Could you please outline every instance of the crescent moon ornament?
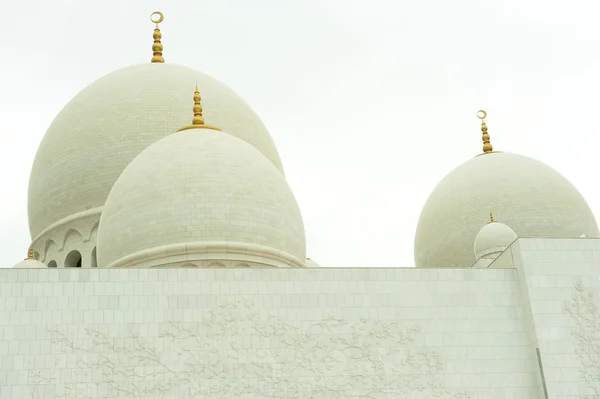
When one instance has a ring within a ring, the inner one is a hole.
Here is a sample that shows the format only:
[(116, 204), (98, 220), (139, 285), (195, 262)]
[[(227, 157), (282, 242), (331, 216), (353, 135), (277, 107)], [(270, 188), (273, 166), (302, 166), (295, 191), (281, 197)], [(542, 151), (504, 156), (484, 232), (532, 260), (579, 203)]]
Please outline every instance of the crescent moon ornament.
[[(152, 13), (150, 19), (152, 23), (158, 24), (163, 21), (164, 17), (163, 13), (159, 11), (156, 11)], [(158, 17), (155, 17), (156, 16)]]
[(159, 11), (156, 11), (151, 14), (150, 18), (151, 22), (155, 23), (155, 27), (153, 35), (154, 42), (152, 46), (153, 54), (151, 61), (153, 63), (164, 63), (165, 61), (162, 55), (163, 50), (163, 46), (161, 42), (162, 35), (159, 28), (159, 23), (163, 21), (164, 17), (163, 13)]
[(484, 110), (479, 110), (477, 113), (477, 117), (482, 120), (481, 121), (481, 127), (483, 146), (483, 154), (490, 153), (494, 152), (493, 147), (490, 141), (490, 137), (488, 133), (488, 128), (485, 122), (485, 119), (488, 113)]

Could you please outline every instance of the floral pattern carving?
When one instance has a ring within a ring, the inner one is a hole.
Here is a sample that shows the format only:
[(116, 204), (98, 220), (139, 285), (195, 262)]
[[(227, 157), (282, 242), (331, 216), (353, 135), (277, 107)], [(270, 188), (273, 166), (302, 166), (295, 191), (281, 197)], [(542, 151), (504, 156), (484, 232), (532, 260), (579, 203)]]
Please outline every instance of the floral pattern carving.
[(581, 281), (576, 281), (574, 287), (575, 289), (570, 303), (565, 303), (564, 309), (571, 317), (576, 326), (569, 331), (575, 342), (575, 348), (576, 354), (580, 362), (580, 374), (584, 381), (594, 394), (591, 398), (600, 399), (600, 315), (598, 311), (598, 304), (592, 292), (586, 290)]
[[(443, 377), (444, 363), (439, 354), (427, 348), (414, 345), (420, 330), (420, 325), (403, 325), (397, 322), (374, 319), (347, 320), (334, 315), (313, 322), (288, 320), (255, 305), (253, 300), (224, 303), (215, 309), (205, 311), (201, 320), (194, 322), (160, 323), (158, 337), (142, 337), (135, 333), (125, 338), (116, 338), (92, 328), (86, 329), (86, 337), (72, 338), (62, 329), (48, 329), (53, 345), (62, 345), (64, 352), (75, 356), (79, 368), (71, 383), (56, 387), (56, 397), (61, 399), (116, 398), (170, 398), (174, 397), (197, 398), (268, 398), (272, 399), (313, 398), (333, 399), (342, 398), (440, 398), (471, 399), (472, 393), (446, 390)], [(90, 386), (95, 385), (94, 374), (99, 372), (104, 391), (90, 397)], [(48, 379), (38, 378), (39, 384), (49, 383)]]

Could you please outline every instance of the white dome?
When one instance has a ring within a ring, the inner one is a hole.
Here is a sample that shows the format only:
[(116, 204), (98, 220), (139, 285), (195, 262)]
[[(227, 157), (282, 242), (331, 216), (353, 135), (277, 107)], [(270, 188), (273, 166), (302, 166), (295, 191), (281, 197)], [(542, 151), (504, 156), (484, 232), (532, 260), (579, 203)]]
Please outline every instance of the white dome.
[(30, 259), (28, 258), (16, 264), (13, 268), (47, 268), (47, 266), (43, 263), (35, 259)]
[(481, 228), (475, 239), (474, 248), (475, 259), (478, 260), (480, 257), (492, 252), (498, 252), (510, 246), (517, 238), (517, 234), (508, 226), (502, 223), (496, 222), (491, 222)]
[(169, 63), (146, 63), (121, 69), (107, 75), (94, 82), (74, 97), (57, 116), (49, 128), (40, 145), (33, 164), (29, 186), (28, 211), (31, 236), (35, 239), (45, 228), (58, 221), (77, 213), (103, 206), (109, 192), (122, 171), (141, 151), (177, 128), (191, 123), (190, 104), (192, 90), (197, 81), (203, 99), (205, 123), (218, 126), (233, 135), (251, 144), (266, 156), (281, 171), (281, 162), (273, 141), (261, 120), (243, 100), (225, 85), (205, 74), (189, 68)]
[(446, 176), (433, 191), (424, 206), (419, 219), (415, 239), (414, 251), (416, 267), (469, 267), (474, 263), (473, 240), (490, 211), (501, 215), (503, 222), (512, 227), (519, 237), (579, 237), (583, 231), (592, 236), (598, 236), (598, 227), (593, 214), (585, 200), (574, 186), (560, 174), (545, 164), (524, 156), (508, 153), (489, 153), (474, 158), (460, 165)]
[[(117, 181), (109, 195), (100, 220), (97, 249), (99, 267), (206, 266), (303, 266), (305, 257), (305, 238), (302, 218), (296, 201), (284, 177), (272, 163), (251, 145), (224, 132), (202, 129), (193, 129), (171, 134), (147, 148), (129, 164)], [(237, 264), (222, 264), (228, 259)]]

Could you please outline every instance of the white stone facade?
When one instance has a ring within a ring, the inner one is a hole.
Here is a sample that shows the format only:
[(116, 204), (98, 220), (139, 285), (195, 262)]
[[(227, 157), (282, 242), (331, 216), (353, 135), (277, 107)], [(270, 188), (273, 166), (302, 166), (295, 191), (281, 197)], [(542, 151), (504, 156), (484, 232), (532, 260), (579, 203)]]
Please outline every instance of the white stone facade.
[(537, 239), (519, 239), (495, 261), (504, 267), (514, 264), (517, 270), (520, 290), (524, 295), (530, 339), (533, 345), (539, 348), (548, 397), (553, 398), (600, 398), (600, 239), (585, 238), (573, 239)]
[[(547, 165), (520, 155), (495, 152), (469, 160), (455, 169), (435, 188), (423, 208), (415, 238), (415, 268), (324, 268), (307, 257), (302, 214), (286, 179), (276, 147), (258, 115), (228, 87), (201, 72), (173, 64), (153, 63), (127, 67), (104, 76), (76, 95), (54, 119), (39, 147), (31, 172), (28, 200), (31, 246), (28, 257), (11, 269), (0, 269), (0, 399), (169, 399), (173, 398), (258, 399), (424, 398), (459, 399), (600, 398), (600, 239), (582, 238), (600, 236), (596, 220), (584, 198), (570, 182)], [(193, 121), (196, 128), (205, 122), (223, 130), (178, 130)], [(491, 210), (500, 221), (481, 228)]]
[(0, 399), (24, 398), (318, 398), (545, 398), (593, 398), (600, 394), (598, 336), (600, 297), (600, 239), (519, 239), (486, 269), (326, 268), (281, 269), (0, 269)]

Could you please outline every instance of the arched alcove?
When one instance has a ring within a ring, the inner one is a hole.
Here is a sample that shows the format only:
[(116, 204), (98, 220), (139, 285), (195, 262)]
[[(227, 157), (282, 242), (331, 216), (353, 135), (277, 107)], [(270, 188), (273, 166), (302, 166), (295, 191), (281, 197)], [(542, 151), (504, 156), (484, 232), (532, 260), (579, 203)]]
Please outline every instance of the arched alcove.
[(49, 261), (53, 260), (52, 259), (57, 257), (58, 253), (58, 245), (51, 239), (47, 239), (44, 246), (43, 259), (44, 262)]
[(62, 246), (67, 248), (71, 247), (76, 246), (83, 242), (83, 238), (80, 232), (77, 230), (70, 228), (65, 234), (63, 241)]
[(97, 267), (96, 247), (94, 247), (92, 251), (91, 258), (91, 267)]
[(48, 265), (47, 266), (51, 268), (56, 268), (57, 266), (57, 265), (56, 261), (52, 260), (48, 263)]
[(82, 259), (81, 253), (77, 250), (73, 250), (66, 256), (64, 264), (64, 267), (81, 267)]

